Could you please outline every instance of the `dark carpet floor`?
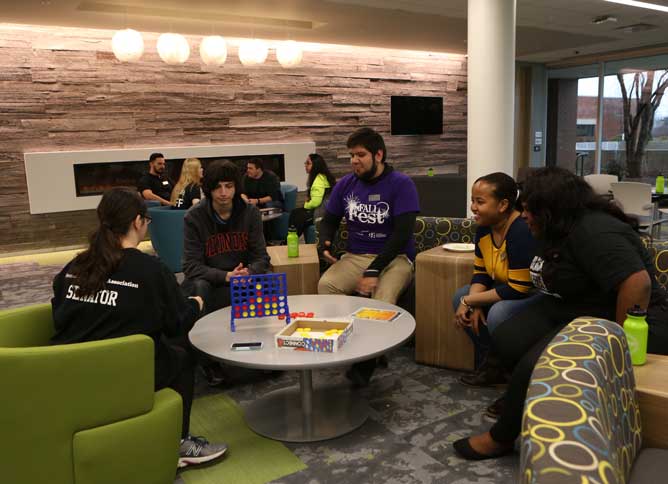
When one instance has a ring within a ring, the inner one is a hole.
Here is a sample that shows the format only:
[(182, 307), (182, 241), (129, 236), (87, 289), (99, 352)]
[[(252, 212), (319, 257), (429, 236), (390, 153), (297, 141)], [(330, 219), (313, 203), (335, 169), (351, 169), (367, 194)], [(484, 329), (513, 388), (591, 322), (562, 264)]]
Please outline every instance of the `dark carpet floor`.
[[(491, 424), (482, 417), (482, 412), (499, 394), (499, 390), (464, 387), (457, 382), (457, 372), (416, 364), (413, 357), (413, 348), (405, 347), (390, 355), (389, 368), (378, 370), (369, 387), (361, 390), (371, 405), (371, 417), (361, 428), (340, 438), (312, 444), (286, 444), (309, 468), (276, 481), (283, 484), (409, 483), (426, 483), (481, 484), (517, 482), (518, 456), (514, 455), (500, 459), (471, 463), (458, 458), (452, 450), (451, 443), (459, 438), (487, 429)], [(40, 265), (33, 263), (0, 264), (0, 309), (50, 301), (51, 281), (62, 266)], [(273, 390), (297, 384), (297, 372), (271, 374), (228, 368), (228, 382), (217, 388), (210, 388), (198, 377), (196, 396), (222, 391), (243, 405)], [(338, 383), (347, 385), (342, 369), (314, 372), (314, 385)], [(175, 484), (183, 484), (178, 475)]]

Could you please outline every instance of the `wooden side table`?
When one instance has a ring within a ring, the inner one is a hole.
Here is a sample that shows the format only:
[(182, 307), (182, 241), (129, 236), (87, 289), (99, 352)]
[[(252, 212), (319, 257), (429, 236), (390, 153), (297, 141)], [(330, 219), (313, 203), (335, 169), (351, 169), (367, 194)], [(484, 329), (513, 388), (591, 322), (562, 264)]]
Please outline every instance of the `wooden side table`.
[(636, 394), (639, 402), (642, 424), (643, 447), (668, 448), (668, 356), (648, 354), (646, 365), (633, 367), (636, 381)]
[(473, 272), (473, 253), (448, 252), (439, 246), (417, 254), (415, 278), (416, 282), (416, 362), (455, 369), (474, 370), (474, 348), (472, 342), (466, 333), (455, 326), (452, 302), (455, 292), (458, 288), (470, 283)]
[(299, 257), (293, 258), (289, 258), (287, 254), (287, 246), (268, 246), (267, 251), (271, 259), (271, 264), (273, 272), (285, 272), (288, 286), (288, 295), (317, 294), (317, 288), (320, 275), (319, 268), (319, 261), (316, 244), (299, 244)]

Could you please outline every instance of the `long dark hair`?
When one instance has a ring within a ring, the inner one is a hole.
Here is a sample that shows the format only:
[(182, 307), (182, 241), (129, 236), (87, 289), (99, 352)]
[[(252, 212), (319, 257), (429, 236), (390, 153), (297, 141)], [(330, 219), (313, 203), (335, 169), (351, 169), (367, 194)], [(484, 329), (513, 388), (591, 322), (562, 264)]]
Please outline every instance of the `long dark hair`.
[(312, 167), (307, 179), (307, 187), (309, 191), (317, 175), (322, 174), (327, 178), (331, 188), (336, 184), (336, 179), (331, 173), (324, 159), (321, 155), (314, 153), (308, 155), (308, 157), (311, 161)]
[(516, 204), (518, 196), (518, 185), (512, 177), (502, 172), (495, 172), (478, 178), (474, 183), (483, 182), (492, 186), (492, 196), (498, 201), (507, 200), (509, 207), (508, 214), (513, 213), (513, 210), (517, 208)]
[(99, 225), (89, 236), (89, 248), (77, 255), (70, 266), (69, 272), (75, 276), (79, 287), (78, 296), (90, 296), (103, 289), (106, 281), (116, 270), (123, 256), (120, 238), (128, 233), (131, 224), (139, 214), (144, 219), (147, 211), (146, 205), (137, 191), (124, 188), (115, 188), (104, 193), (97, 209), (97, 214)]
[(587, 210), (607, 213), (637, 229), (637, 221), (625, 215), (619, 207), (605, 198), (595, 193), (590, 185), (582, 178), (565, 169), (557, 167), (549, 167), (536, 170), (529, 175), (524, 183), (520, 198), (527, 211), (531, 213), (538, 228), (538, 237), (546, 242), (548, 248), (556, 245), (568, 235), (577, 221)]

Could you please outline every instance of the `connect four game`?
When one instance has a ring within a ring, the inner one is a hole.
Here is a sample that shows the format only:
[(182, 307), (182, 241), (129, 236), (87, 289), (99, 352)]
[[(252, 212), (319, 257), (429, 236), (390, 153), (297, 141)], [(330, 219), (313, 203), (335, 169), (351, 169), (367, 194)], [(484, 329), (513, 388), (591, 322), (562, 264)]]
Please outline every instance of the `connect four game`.
[(290, 322), (290, 314), (288, 306), (286, 273), (272, 273), (246, 276), (237, 276), (230, 278), (231, 304), (231, 331), (236, 332), (235, 321), (239, 319), (266, 317), (273, 316), (286, 319), (286, 324)]

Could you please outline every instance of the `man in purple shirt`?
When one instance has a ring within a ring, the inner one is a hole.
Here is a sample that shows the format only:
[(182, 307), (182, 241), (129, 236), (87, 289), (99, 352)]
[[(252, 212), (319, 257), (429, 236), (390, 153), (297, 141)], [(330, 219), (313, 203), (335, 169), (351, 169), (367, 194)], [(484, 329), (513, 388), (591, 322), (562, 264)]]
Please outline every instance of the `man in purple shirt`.
[[(417, 190), (412, 180), (386, 163), (386, 148), (382, 136), (370, 128), (360, 128), (350, 135), (347, 144), (351, 157), (352, 172), (341, 179), (333, 188), (320, 227), (320, 249), (324, 258), (332, 264), (319, 280), (318, 294), (358, 294), (394, 304), (412, 280), (415, 251), (413, 233), (419, 206)], [(331, 242), (343, 216), (348, 226), (347, 251), (339, 261), (330, 253)], [(358, 385), (367, 384), (375, 365), (355, 365), (348, 375)]]

